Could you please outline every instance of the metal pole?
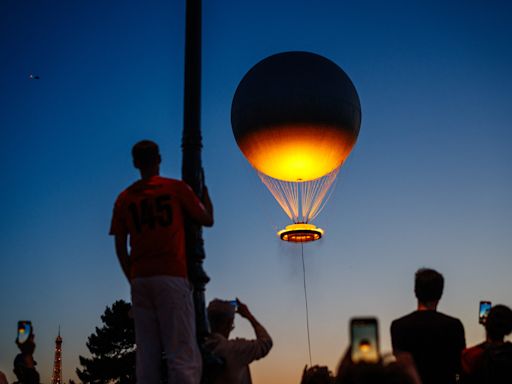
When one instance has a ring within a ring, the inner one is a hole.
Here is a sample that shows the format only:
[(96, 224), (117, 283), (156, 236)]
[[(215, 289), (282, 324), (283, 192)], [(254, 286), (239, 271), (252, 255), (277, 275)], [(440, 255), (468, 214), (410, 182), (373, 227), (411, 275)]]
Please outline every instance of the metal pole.
[[(184, 122), (182, 142), (183, 157), (182, 162), (182, 179), (189, 184), (196, 194), (201, 197), (204, 180), (201, 156), (202, 141), (200, 119), (201, 79), (201, 0), (186, 0), (185, 68), (184, 95)], [(191, 222), (186, 222), (186, 243), (189, 278), (194, 288), (194, 302), (196, 317), (196, 325), (199, 343), (208, 332), (208, 325), (205, 307), (205, 286), (210, 280), (203, 268), (203, 261), (205, 257), (204, 244), (201, 227)]]

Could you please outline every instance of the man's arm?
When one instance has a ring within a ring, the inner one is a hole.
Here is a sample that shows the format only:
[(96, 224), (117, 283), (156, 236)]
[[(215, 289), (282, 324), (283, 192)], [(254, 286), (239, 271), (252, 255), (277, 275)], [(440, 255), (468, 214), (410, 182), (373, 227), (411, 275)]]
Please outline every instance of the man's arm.
[(187, 184), (183, 182), (181, 190), (181, 201), (187, 215), (197, 223), (207, 227), (212, 227), (214, 222), (213, 215), (213, 206), (209, 196), (208, 189), (204, 185), (202, 196), (202, 203), (198, 198), (193, 191)]
[(121, 193), (116, 200), (114, 207), (111, 223), (109, 234), (114, 236), (115, 246), (115, 251), (124, 274), (130, 282), (130, 261), (127, 243), (128, 241), (128, 230), (125, 215), (126, 210), (124, 201), (125, 193)]
[(465, 333), (464, 327), (461, 321), (460, 320), (458, 321), (459, 327), (458, 325), (459, 331), (458, 329), (459, 348), (461, 351), (465, 349), (466, 348)]
[(456, 338), (456, 347), (455, 351), (456, 355), (456, 371), (459, 375), (462, 371), (462, 353), (466, 346), (465, 337), (465, 333), (463, 325), (461, 321), (457, 319), (456, 328), (454, 334)]
[[(266, 330), (251, 313), (246, 305), (237, 299), (238, 305), (237, 313), (249, 321), (254, 330), (256, 336), (256, 340), (246, 341), (240, 341), (238, 348), (238, 357), (243, 364), (249, 364), (253, 361), (262, 358), (268, 354), (273, 345), (273, 342), (270, 336)], [(238, 340), (235, 340), (236, 343)]]
[(128, 249), (127, 244), (127, 234), (115, 234), (115, 251), (124, 274), (130, 283), (130, 261)]

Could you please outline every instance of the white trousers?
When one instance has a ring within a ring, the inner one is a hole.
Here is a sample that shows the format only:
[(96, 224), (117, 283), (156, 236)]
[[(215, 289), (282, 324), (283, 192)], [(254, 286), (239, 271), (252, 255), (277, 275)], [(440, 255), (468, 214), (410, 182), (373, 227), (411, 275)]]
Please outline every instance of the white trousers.
[(135, 323), (136, 351), (136, 375), (138, 384), (160, 384), (162, 350), (166, 358), (169, 384), (199, 384), (201, 376), (201, 358), (196, 338), (195, 320), (191, 286), (187, 279), (179, 277), (165, 276), (153, 276), (155, 277), (136, 278), (131, 281), (131, 290), (133, 313)]

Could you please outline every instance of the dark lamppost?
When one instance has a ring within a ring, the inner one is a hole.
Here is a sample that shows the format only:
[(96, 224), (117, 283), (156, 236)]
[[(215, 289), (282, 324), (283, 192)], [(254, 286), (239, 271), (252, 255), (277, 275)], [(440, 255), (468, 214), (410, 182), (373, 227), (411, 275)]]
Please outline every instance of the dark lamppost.
[[(182, 178), (194, 191), (201, 198), (204, 182), (204, 176), (201, 158), (202, 141), (200, 119), (201, 79), (201, 0), (186, 0), (185, 69), (184, 94), (184, 123), (182, 141), (183, 156), (182, 161)], [(186, 245), (189, 277), (194, 289), (194, 302), (196, 317), (196, 328), (199, 341), (208, 333), (208, 326), (205, 309), (205, 286), (210, 280), (203, 268), (203, 261), (205, 257), (204, 245), (201, 226), (195, 224), (191, 222), (186, 222)]]

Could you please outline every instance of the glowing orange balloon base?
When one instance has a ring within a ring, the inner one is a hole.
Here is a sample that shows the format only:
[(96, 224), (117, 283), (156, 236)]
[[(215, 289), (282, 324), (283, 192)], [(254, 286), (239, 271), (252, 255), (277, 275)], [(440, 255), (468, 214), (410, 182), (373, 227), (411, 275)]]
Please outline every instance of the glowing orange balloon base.
[(320, 239), (323, 235), (324, 231), (312, 224), (300, 223), (295, 223), (287, 226), (276, 234), (284, 241), (300, 243), (315, 241)]

